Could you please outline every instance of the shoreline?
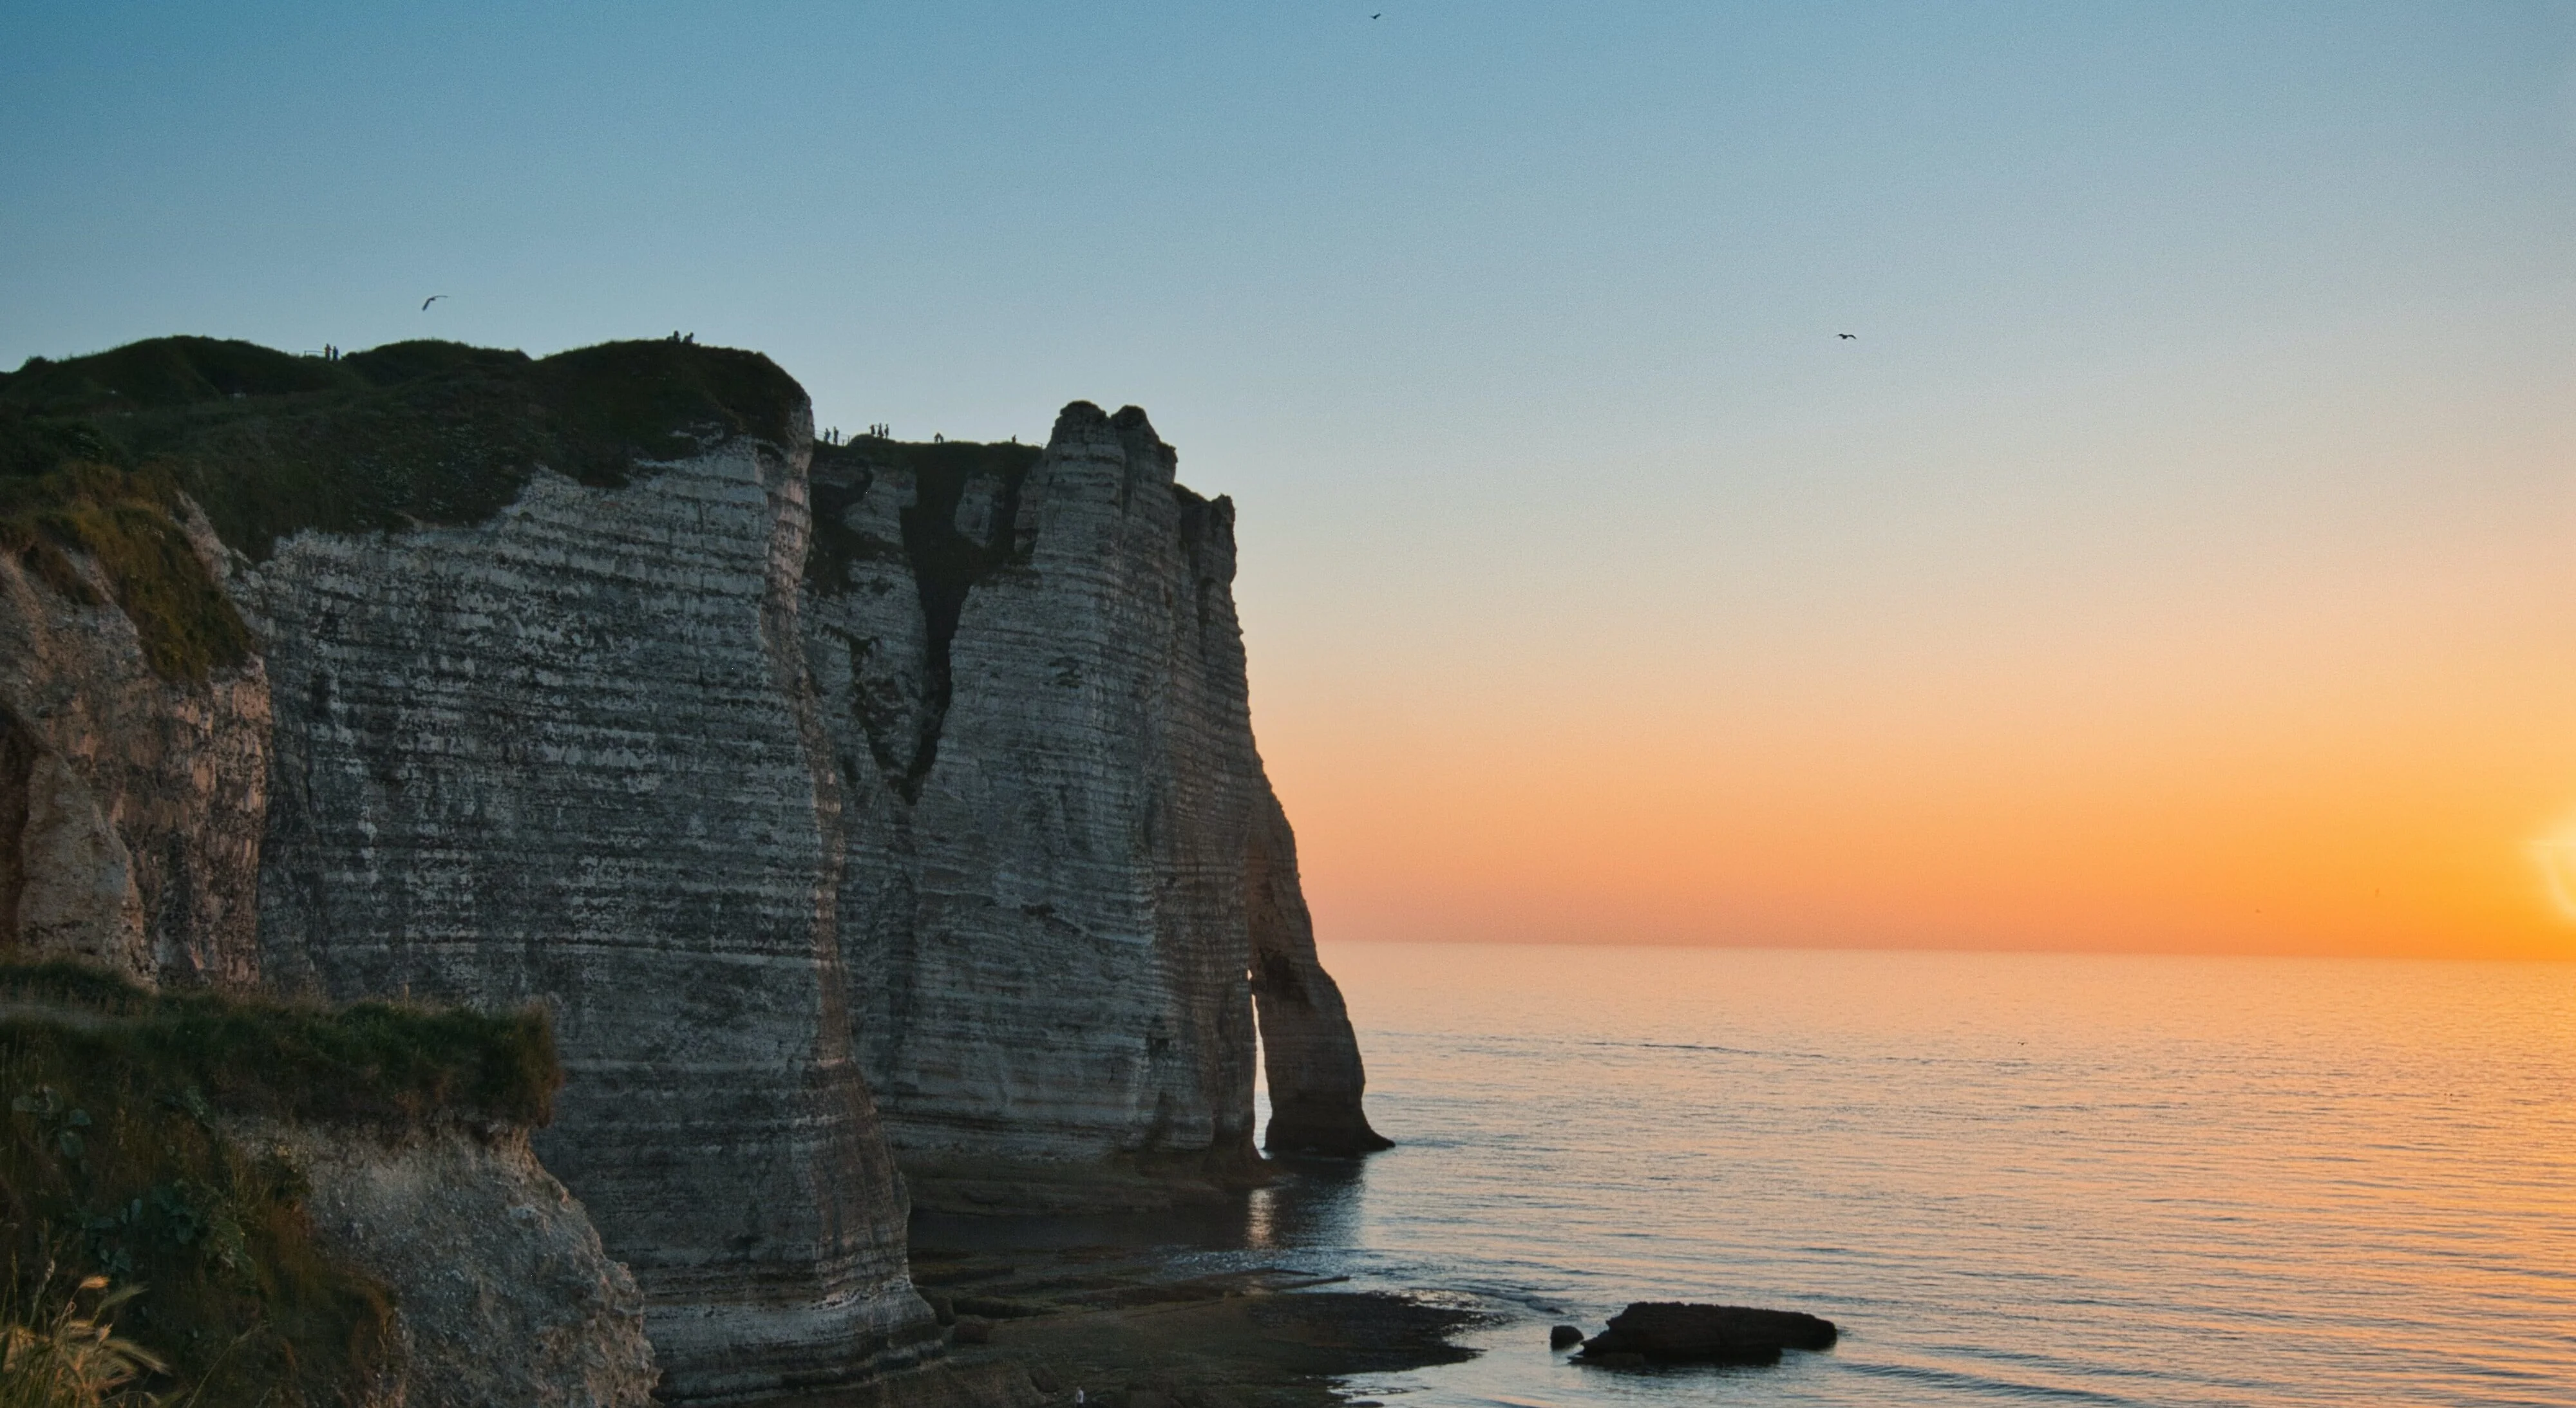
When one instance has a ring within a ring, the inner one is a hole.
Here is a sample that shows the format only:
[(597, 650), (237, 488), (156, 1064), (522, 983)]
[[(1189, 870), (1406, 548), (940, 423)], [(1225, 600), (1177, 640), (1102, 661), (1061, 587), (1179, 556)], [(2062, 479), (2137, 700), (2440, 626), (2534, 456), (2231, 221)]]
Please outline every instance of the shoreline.
[(963, 1219), (931, 1215), (915, 1221), (914, 1284), (954, 1328), (950, 1363), (969, 1375), (1016, 1365), (1049, 1406), (1082, 1403), (1085, 1408), (1328, 1408), (1355, 1401), (1341, 1386), (1352, 1375), (1396, 1372), (1470, 1360), (1482, 1351), (1456, 1342), (1456, 1335), (1509, 1317), (1431, 1290), (1349, 1290), (1347, 1276), (1320, 1274), (1246, 1247), (1262, 1264), (1207, 1272), (1187, 1265), (1198, 1248), (1168, 1237), (1151, 1246), (1082, 1241), (1046, 1244), (1094, 1227), (1051, 1218)]

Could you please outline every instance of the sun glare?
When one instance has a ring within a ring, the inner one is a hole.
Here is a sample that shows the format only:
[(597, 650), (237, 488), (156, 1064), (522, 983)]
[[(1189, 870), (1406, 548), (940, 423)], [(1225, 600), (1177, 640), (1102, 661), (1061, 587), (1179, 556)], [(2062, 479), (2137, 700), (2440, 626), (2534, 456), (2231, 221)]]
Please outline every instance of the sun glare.
[(2576, 923), (2576, 818), (2571, 816), (2531, 843), (2530, 850), (2551, 899), (2562, 917)]

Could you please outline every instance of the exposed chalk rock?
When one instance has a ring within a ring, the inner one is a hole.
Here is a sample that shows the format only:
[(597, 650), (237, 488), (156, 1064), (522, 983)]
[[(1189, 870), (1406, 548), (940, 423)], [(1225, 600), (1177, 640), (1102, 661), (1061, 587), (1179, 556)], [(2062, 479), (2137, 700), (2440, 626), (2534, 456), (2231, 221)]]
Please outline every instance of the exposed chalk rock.
[(1338, 992), (1316, 962), (1288, 831), (1254, 750), (1234, 603), (1233, 507), (1174, 484), (1175, 457), (1139, 411), (1067, 406), (1044, 453), (1003, 446), (900, 446), (867, 440), (821, 453), (816, 470), (818, 537), (804, 627), (849, 797), (843, 945), (863, 983), (856, 1009), (862, 1058), (918, 1194), (943, 1205), (999, 1209), (1152, 1203), (1257, 1177), (1250, 1119), (1255, 992), (1288, 1147), (1383, 1148), (1360, 1113), (1362, 1069)]
[[(245, 986), (255, 980), (257, 856), (266, 785), (270, 709), (266, 678), (257, 657), (217, 669), (204, 680), (171, 680), (153, 672), (132, 619), (116, 605), (114, 587), (95, 562), (76, 552), (64, 556), (89, 601), (84, 604), (36, 577), (20, 554), (0, 552), (0, 951), (85, 960), (141, 981)], [(185, 506), (185, 543), (219, 581), (228, 557), (193, 506)]]
[[(571, 1080), (534, 1148), (594, 1219), (606, 1255), (630, 1265), (668, 1400), (729, 1401), (832, 1387), (884, 1397), (900, 1382), (998, 1402), (1030, 1390), (914, 1368), (940, 1353), (940, 1331), (904, 1269), (905, 1190), (887, 1136), (935, 1202), (995, 1210), (1156, 1204), (1253, 1182), (1253, 1030), (1265, 1035), (1274, 1148), (1349, 1154), (1383, 1146), (1360, 1112), (1363, 1072), (1339, 993), (1316, 960), (1290, 833), (1254, 748), (1234, 602), (1233, 507), (1174, 484), (1175, 457), (1139, 411), (1068, 406), (1048, 447), (857, 443), (814, 451), (801, 390), (760, 357), (717, 349), (620, 343), (547, 358), (417, 342), (323, 363), (237, 344), (177, 338), (0, 379), (0, 399), (54, 416), (109, 397), (91, 441), (169, 458), (190, 555), (220, 587), (198, 595), (258, 649), (181, 678), (164, 618), (124, 613), (99, 561), (0, 552), (0, 945), (86, 958), (141, 977), (551, 1009)], [(533, 1243), (464, 1243), (469, 1282), (572, 1235), (546, 1221)], [(544, 1175), (428, 1149), (465, 1184)], [(362, 1197), (393, 1196), (357, 1151)], [(613, 1276), (587, 1302), (614, 1308)]]
[(498, 1403), (537, 1408), (646, 1408), (658, 1375), (645, 1331), (643, 1298), (626, 1268), (608, 1257), (582, 1208), (536, 1160), (523, 1131), (444, 1129), (390, 1136), (241, 1120), (233, 1133), (246, 1144), (275, 1150), (310, 1189), (309, 1211), (319, 1246), (335, 1258), (366, 1272), (392, 1290), (403, 1352), (403, 1408), (474, 1408)]
[(263, 950), (272, 980), (341, 996), (402, 993), (496, 1008), (539, 998), (552, 1006), (569, 1082), (537, 1151), (589, 1208), (610, 1254), (633, 1268), (670, 1399), (725, 1398), (860, 1379), (936, 1352), (937, 1330), (904, 1267), (905, 1199), (852, 1051), (836, 913), (843, 853), (840, 789), (799, 647), (799, 578), (806, 554), (806, 427), (800, 414), (790, 445), (740, 436), (607, 489), (541, 473), (490, 523), (377, 537), (301, 534), (241, 579), (241, 595), (265, 639), (281, 708), (261, 899)]

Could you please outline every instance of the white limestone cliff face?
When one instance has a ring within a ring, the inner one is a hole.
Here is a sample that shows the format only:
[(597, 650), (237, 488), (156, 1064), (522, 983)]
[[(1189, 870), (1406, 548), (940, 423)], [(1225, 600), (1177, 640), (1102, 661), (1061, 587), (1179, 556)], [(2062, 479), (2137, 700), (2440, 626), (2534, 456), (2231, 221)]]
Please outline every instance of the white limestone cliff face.
[(1036, 463), (866, 443), (827, 457), (816, 482), (825, 536), (804, 621), (849, 800), (842, 942), (859, 989), (858, 1040), (894, 1142), (923, 1196), (956, 1206), (1014, 1207), (1149, 1203), (1258, 1177), (1252, 1126), (1254, 990), (1259, 985), (1274, 1088), (1292, 1091), (1294, 1145), (1347, 1153), (1383, 1146), (1360, 1115), (1361, 1067), (1337, 991), (1315, 960), (1287, 832), (1252, 742), (1240, 634), (1232, 603), (1233, 509), (1173, 483), (1175, 456), (1133, 407), (1113, 417), (1076, 402)]
[[(76, 601), (14, 554), (0, 553), (0, 955), (78, 960), (153, 986), (258, 987), (258, 863), (268, 795), (272, 715), (264, 660), (256, 654), (194, 682), (157, 676), (99, 564), (75, 550), (64, 557), (93, 600)], [(396, 1290), (405, 1354), (371, 1401), (417, 1408), (437, 1404), (644, 1405), (657, 1377), (642, 1326), (642, 1301), (625, 1269), (606, 1257), (582, 1208), (537, 1164), (522, 1130), (454, 1130), (392, 1139), (371, 1129), (236, 1121), (233, 1134), (279, 1150), (306, 1173), (323, 1248)], [(234, 565), (192, 503), (181, 501), (182, 528), (215, 582)]]
[(800, 649), (798, 581), (806, 554), (808, 421), (800, 414), (787, 446), (739, 435), (682, 462), (641, 466), (625, 488), (591, 488), (542, 472), (491, 522), (381, 536), (298, 535), (238, 582), (247, 613), (264, 636), (280, 713), (261, 892), (263, 955), (272, 981), (344, 997), (401, 993), (494, 1008), (539, 999), (551, 1006), (569, 1081), (536, 1151), (590, 1210), (609, 1254), (633, 1269), (669, 1399), (725, 1400), (862, 1379), (936, 1353), (938, 1332), (905, 1267), (905, 1198), (852, 1049), (838, 911), (846, 853), (840, 787)]
[[(0, 952), (83, 960), (143, 982), (243, 986), (255, 981), (257, 852), (267, 779), (269, 697), (261, 662), (255, 657), (195, 681), (165, 679), (151, 670), (133, 621), (115, 604), (113, 587), (94, 561), (75, 552), (64, 557), (94, 600), (84, 605), (39, 578), (19, 555), (0, 551)], [(190, 505), (184, 525), (189, 547), (220, 582), (228, 556)]]
[(371, 1276), (393, 1293), (401, 1372), (398, 1393), (386, 1395), (401, 1408), (647, 1408), (658, 1375), (644, 1326), (644, 1301), (627, 1269), (607, 1256), (583, 1207), (537, 1162), (523, 1130), (440, 1128), (396, 1134), (236, 1120), (233, 1136), (279, 1157), (303, 1179), (318, 1247)]

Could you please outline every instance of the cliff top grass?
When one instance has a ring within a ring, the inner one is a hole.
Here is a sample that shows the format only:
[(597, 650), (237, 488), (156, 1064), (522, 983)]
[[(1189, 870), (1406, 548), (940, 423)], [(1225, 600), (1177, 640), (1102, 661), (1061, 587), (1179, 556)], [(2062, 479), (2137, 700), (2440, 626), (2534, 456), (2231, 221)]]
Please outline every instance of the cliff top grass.
[[(813, 530), (805, 577), (817, 590), (830, 594), (848, 590), (848, 567), (853, 561), (875, 558), (916, 563), (919, 570), (944, 582), (957, 578), (957, 591), (1014, 551), (1008, 519), (998, 523), (994, 543), (971, 542), (955, 530), (954, 517), (968, 483), (981, 475), (995, 479), (1006, 507), (1015, 507), (1020, 486), (1044, 453), (1041, 445), (951, 441), (916, 443), (865, 436), (838, 445), (816, 444), (813, 450)], [(875, 538), (848, 528), (842, 513), (882, 474), (908, 474), (913, 480), (912, 503), (901, 512), (902, 541)]]
[(38, 1047), (123, 1070), (175, 1089), (194, 1089), (210, 1109), (289, 1120), (415, 1127), (443, 1115), (533, 1127), (547, 1123), (562, 1076), (549, 1021), (539, 1008), (501, 1015), (372, 1000), (343, 1006), (196, 990), (154, 993), (82, 964), (0, 964), (0, 1051)]
[(301, 1175), (280, 1153), (241, 1140), (222, 1117), (243, 1114), (364, 1131), (415, 1126), (442, 1116), (540, 1122), (560, 1078), (546, 1021), (537, 1012), (495, 1017), (371, 1002), (342, 1008), (200, 993), (152, 994), (97, 971), (60, 963), (0, 967), (0, 1231), (10, 1280), (0, 1287), (0, 1306), (44, 1306), (90, 1275), (137, 1292), (118, 1310), (116, 1329), (172, 1366), (151, 1388), (184, 1390), (199, 1405), (323, 1405), (362, 1400), (399, 1351), (391, 1298), (382, 1286), (318, 1250)]
[(807, 398), (794, 381), (761, 354), (664, 340), (607, 343), (533, 360), (522, 353), (434, 341), (402, 342), (330, 360), (218, 339), (171, 336), (59, 362), (36, 357), (0, 379), (0, 551), (14, 552), (44, 581), (85, 601), (62, 554), (73, 550), (98, 558), (119, 603), (135, 621), (155, 669), (170, 679), (197, 679), (244, 656), (248, 636), (175, 526), (177, 494), (196, 501), (225, 545), (263, 561), (282, 539), (306, 528), (353, 534), (481, 523), (509, 504), (541, 465), (590, 485), (619, 486), (649, 463), (683, 458), (740, 435), (786, 444)]
[(181, 527), (182, 508), (175, 478), (163, 464), (129, 471), (94, 458), (66, 456), (47, 472), (0, 476), (0, 551), (13, 554), (53, 591), (81, 605), (103, 605), (102, 596), (69, 556), (75, 551), (89, 555), (107, 582), (107, 592), (134, 623), (147, 664), (165, 680), (199, 680), (242, 661), (252, 648), (250, 632)]

